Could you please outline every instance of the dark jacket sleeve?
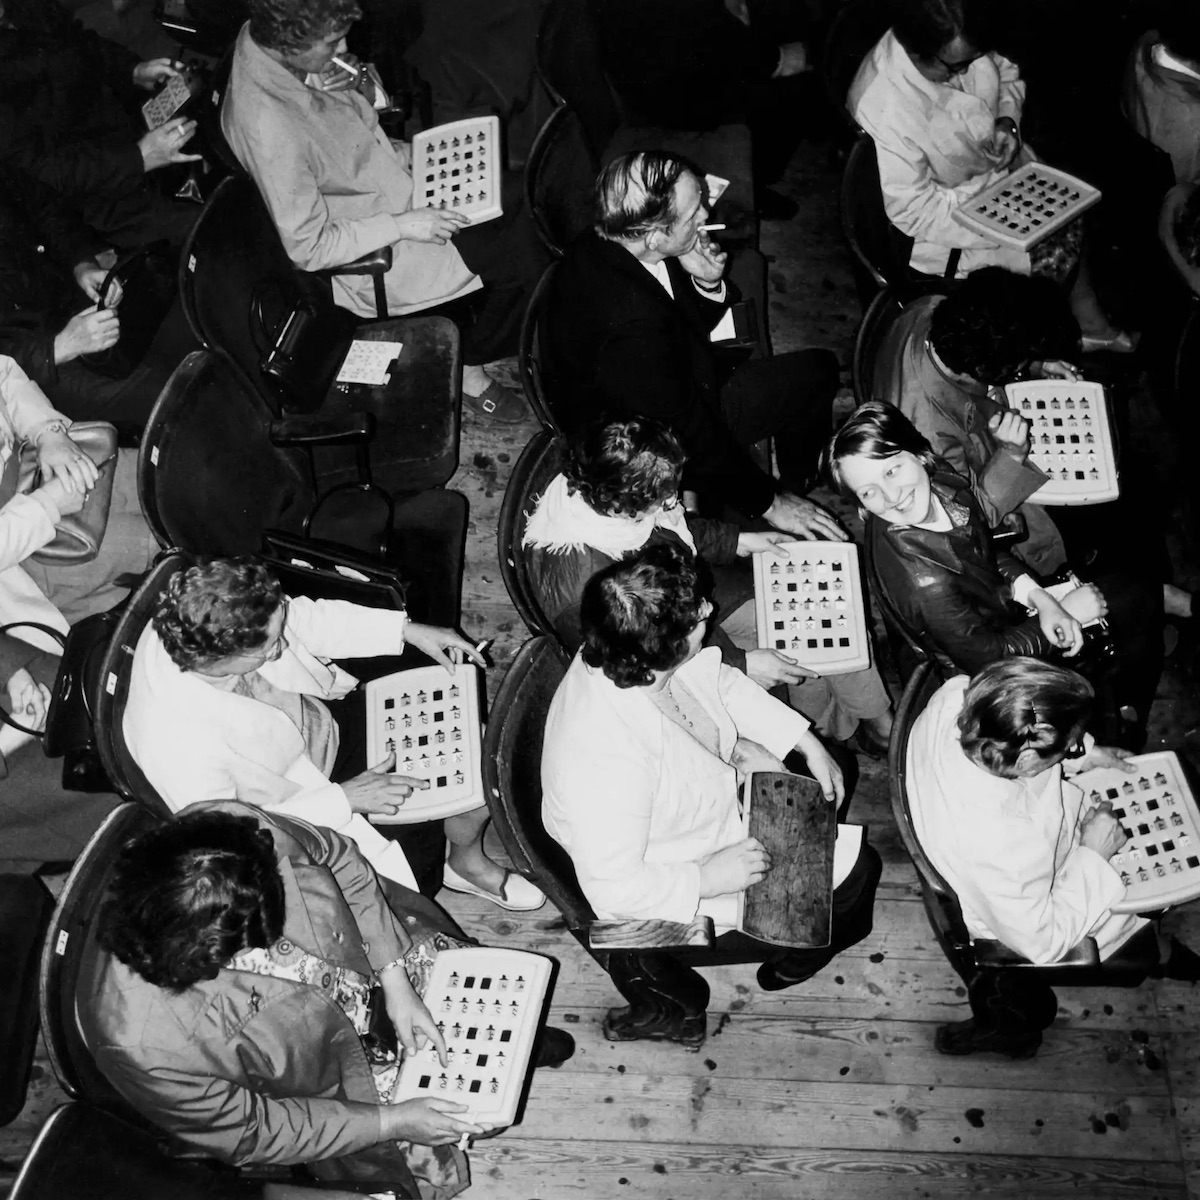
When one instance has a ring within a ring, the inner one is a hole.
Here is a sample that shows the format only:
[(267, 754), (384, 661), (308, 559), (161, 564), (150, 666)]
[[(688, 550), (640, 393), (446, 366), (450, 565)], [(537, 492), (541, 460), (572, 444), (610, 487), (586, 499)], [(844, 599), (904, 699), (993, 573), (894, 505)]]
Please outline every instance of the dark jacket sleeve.
[(686, 517), (686, 522), (696, 544), (697, 557), (715, 565), (729, 565), (737, 560), (737, 540), (740, 531), (734, 523), (703, 517), (690, 513)]

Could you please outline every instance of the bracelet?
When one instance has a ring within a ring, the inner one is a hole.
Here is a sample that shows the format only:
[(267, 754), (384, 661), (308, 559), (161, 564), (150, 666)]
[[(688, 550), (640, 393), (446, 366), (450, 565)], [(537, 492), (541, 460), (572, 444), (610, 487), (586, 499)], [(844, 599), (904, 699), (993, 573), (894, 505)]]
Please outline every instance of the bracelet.
[(404, 955), (383, 965), (375, 970), (376, 977), (379, 978), (384, 973), (394, 967), (401, 967), (407, 978), (407, 973)]
[(693, 284), (700, 290), (709, 293), (715, 293), (721, 290), (725, 285), (723, 279), (719, 280), (714, 283), (707, 283), (693, 276)]
[(54, 433), (67, 435), (69, 427), (63, 420), (54, 420), (46, 425), (39, 431), (32, 444), (35, 448), (39, 447), (43, 439), (47, 434)]

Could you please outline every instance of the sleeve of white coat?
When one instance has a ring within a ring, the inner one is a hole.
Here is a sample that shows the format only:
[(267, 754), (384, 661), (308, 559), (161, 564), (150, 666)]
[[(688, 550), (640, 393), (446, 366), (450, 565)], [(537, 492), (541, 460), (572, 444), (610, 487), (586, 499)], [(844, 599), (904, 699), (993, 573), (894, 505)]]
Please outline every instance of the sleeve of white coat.
[(1016, 64), (998, 54), (993, 54), (992, 58), (999, 72), (1000, 86), (998, 101), (997, 117), (1011, 117), (1018, 125), (1020, 124), (1026, 90), (1026, 85), (1020, 79), (1019, 69)]
[(812, 726), (808, 719), (772, 696), (763, 688), (756, 684), (742, 671), (722, 664), (719, 671), (718, 685), (721, 698), (741, 737), (753, 740), (781, 759), (794, 748), (798, 740)]
[(315, 600), (305, 597), (289, 598), (286, 632), (289, 639), (296, 639), (313, 654), (321, 658), (356, 657), (370, 657), (400, 654), (404, 650), (407, 614), (399, 610), (369, 607), (337, 600)]

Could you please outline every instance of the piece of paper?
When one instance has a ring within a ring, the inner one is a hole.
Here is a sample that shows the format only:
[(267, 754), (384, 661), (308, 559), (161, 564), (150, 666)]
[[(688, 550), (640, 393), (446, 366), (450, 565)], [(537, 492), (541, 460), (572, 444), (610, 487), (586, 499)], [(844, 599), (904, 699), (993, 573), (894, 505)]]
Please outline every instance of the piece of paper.
[(338, 373), (336, 382), (364, 384), (375, 386), (381, 386), (387, 383), (391, 366), (402, 350), (402, 343), (394, 341), (380, 341), (354, 340)]
[(709, 173), (704, 176), (708, 191), (708, 203), (710, 206), (714, 204), (728, 187), (730, 181), (721, 177)]
[(863, 826), (838, 824), (834, 853), (833, 876), (833, 884), (835, 888), (845, 881), (858, 859), (863, 839)]
[(736, 338), (736, 330), (733, 315), (732, 308), (728, 308), (718, 323), (710, 333), (710, 342), (717, 342)]

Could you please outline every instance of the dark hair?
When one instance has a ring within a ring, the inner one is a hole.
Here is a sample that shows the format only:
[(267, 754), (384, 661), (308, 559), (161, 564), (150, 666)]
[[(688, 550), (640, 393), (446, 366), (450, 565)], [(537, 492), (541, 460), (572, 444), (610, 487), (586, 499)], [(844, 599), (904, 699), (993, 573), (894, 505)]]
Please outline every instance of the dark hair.
[(363, 15), (356, 0), (249, 0), (249, 32), (253, 40), (261, 47), (286, 54), (303, 53), (337, 30), (347, 28)]
[(690, 551), (681, 546), (665, 543), (648, 546), (631, 558), (617, 562), (593, 575), (584, 588), (580, 609), (583, 634), (583, 659), (589, 666), (598, 667), (619, 688), (641, 687), (653, 682), (654, 672), (672, 669), (686, 657), (688, 639), (699, 621), (705, 597), (699, 572)]
[(593, 201), (596, 231), (605, 238), (638, 238), (655, 229), (670, 226), (678, 216), (674, 206), (674, 187), (685, 172), (691, 172), (703, 187), (704, 173), (685, 159), (665, 152), (652, 150), (626, 154), (615, 159), (601, 171), (594, 186)]
[(120, 852), (98, 924), (97, 942), (149, 983), (178, 993), (202, 980), (215, 979), (223, 965), (242, 949), (268, 947), (281, 937), (285, 914), (284, 888), (271, 833), (250, 816), (208, 812), (182, 815), (129, 841)]
[(1092, 708), (1094, 697), (1092, 685), (1074, 670), (1029, 657), (1011, 657), (995, 661), (976, 674), (967, 687), (958, 724), (961, 745), (967, 756), (991, 773), (1004, 776), (1013, 769), (1022, 750), (1033, 749), (1045, 760), (1062, 755), (1081, 735)]
[(846, 484), (839, 466), (843, 459), (857, 455), (877, 460), (888, 458), (905, 451), (915, 455), (930, 473), (934, 470), (936, 459), (930, 444), (901, 411), (888, 403), (873, 401), (859, 407), (835, 434), (822, 452), (821, 467), (834, 488), (847, 500), (858, 504), (858, 498)]
[(910, 56), (929, 60), (936, 57), (945, 46), (960, 36), (978, 51), (987, 52), (992, 46), (992, 37), (980, 8), (979, 0), (889, 0), (893, 34)]
[(570, 490), (579, 494), (595, 511), (607, 515), (639, 516), (677, 494), (685, 458), (681, 443), (666, 426), (650, 419), (636, 418), (593, 425), (582, 435), (573, 448), (565, 470)]
[(932, 310), (929, 338), (933, 349), (948, 369), (988, 385), (1011, 383), (1028, 362), (1071, 357), (1079, 350), (1080, 330), (1064, 292), (1050, 278), (1025, 276), (993, 265), (973, 272)]
[(1180, 206), (1175, 216), (1173, 231), (1181, 257), (1192, 266), (1200, 266), (1200, 188), (1194, 188)]
[(1200, 66), (1200, 15), (1195, 4), (1185, 1), (1164, 6), (1157, 22), (1159, 39), (1172, 56)]
[(182, 670), (192, 670), (229, 656), (250, 652), (264, 646), (271, 621), (286, 599), (279, 583), (266, 566), (251, 557), (199, 559), (170, 579), (151, 622), (173, 663)]

